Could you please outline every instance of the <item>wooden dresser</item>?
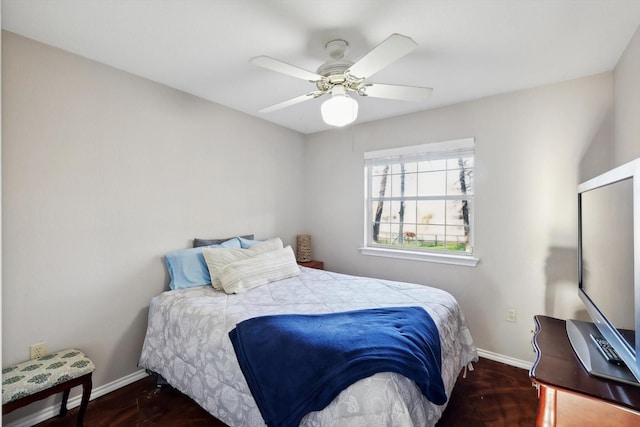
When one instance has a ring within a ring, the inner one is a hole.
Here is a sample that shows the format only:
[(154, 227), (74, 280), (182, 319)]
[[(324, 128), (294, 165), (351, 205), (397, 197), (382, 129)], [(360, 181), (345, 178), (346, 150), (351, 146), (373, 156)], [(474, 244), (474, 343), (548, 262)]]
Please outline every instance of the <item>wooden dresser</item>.
[(640, 388), (589, 375), (583, 368), (572, 349), (566, 333), (566, 321), (545, 316), (534, 316), (536, 328), (533, 339), (533, 345), (537, 353), (537, 357), (530, 371), (530, 377), (539, 390), (539, 407), (537, 427), (558, 426), (600, 426), (640, 426)]

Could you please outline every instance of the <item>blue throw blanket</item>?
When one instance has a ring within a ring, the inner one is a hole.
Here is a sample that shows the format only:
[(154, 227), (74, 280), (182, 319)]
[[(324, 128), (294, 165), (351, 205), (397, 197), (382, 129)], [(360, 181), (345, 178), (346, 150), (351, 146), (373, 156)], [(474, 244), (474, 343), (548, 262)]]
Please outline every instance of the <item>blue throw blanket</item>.
[(426, 397), (435, 404), (444, 404), (447, 400), (441, 375), (441, 351), (438, 329), (430, 316), (422, 307), (392, 307), (316, 315), (280, 315), (257, 317), (241, 322), (229, 333), (242, 371), (264, 419), (268, 426), (297, 426), (306, 413), (324, 408), (345, 388), (357, 381), (379, 372), (396, 372), (414, 381)]

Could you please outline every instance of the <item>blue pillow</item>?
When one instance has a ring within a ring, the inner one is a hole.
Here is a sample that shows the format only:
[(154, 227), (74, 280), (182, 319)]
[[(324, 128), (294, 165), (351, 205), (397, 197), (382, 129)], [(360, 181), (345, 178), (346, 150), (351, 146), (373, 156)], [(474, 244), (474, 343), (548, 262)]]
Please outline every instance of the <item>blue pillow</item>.
[(249, 239), (242, 237), (237, 237), (240, 243), (242, 249), (247, 249), (256, 244), (262, 242), (262, 240), (255, 240)]
[[(170, 277), (169, 287), (173, 290), (211, 284), (211, 280), (208, 268), (202, 253), (202, 247), (187, 249), (172, 252), (165, 255), (165, 260)], [(217, 245), (211, 245), (206, 247), (241, 248), (239, 238), (234, 238)]]

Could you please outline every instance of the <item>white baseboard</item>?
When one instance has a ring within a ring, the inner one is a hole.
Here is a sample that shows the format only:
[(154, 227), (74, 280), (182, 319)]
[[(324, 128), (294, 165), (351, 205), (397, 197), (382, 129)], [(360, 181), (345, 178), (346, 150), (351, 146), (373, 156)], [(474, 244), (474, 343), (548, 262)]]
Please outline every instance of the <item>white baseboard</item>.
[[(90, 400), (93, 400), (141, 379), (147, 376), (145, 370), (138, 371), (92, 390)], [(52, 418), (59, 414), (59, 404), (51, 406), (31, 415), (19, 419), (7, 424), (2, 424), (6, 427), (29, 427)], [(533, 366), (531, 362), (526, 361), (513, 358), (485, 350), (478, 349), (478, 356), (513, 366), (529, 370)], [(69, 399), (67, 404), (68, 410), (80, 406), (81, 394)]]
[[(6, 427), (29, 427), (52, 418), (58, 415), (60, 410), (60, 403), (50, 406), (30, 415), (21, 418), (9, 423), (1, 423)], [(132, 383), (148, 376), (144, 370), (140, 370), (109, 383), (93, 389), (90, 396), (90, 400), (93, 400)], [(79, 406), (81, 402), (81, 394), (69, 399), (67, 403), (67, 408), (72, 409)]]
[(532, 367), (533, 363), (528, 361), (517, 359), (488, 351), (482, 349), (478, 349), (479, 356), (488, 359), (503, 363), (509, 365), (528, 370)]

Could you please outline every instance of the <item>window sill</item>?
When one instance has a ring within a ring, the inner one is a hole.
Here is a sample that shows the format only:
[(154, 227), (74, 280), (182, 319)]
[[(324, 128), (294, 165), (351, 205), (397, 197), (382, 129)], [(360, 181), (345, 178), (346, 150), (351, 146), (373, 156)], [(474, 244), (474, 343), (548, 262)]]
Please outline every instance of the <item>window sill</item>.
[(400, 259), (421, 261), (457, 265), (472, 267), (475, 267), (479, 261), (479, 259), (470, 255), (460, 255), (448, 254), (432, 253), (413, 251), (381, 248), (363, 247), (358, 250), (364, 255), (386, 257)]

